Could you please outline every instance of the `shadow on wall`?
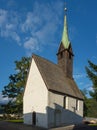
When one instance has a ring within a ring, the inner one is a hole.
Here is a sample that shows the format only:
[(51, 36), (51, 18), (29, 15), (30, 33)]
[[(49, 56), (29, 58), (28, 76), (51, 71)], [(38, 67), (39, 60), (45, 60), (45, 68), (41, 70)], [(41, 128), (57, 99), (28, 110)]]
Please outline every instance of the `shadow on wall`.
[(78, 124), (82, 123), (82, 121), (83, 117), (82, 117), (76, 113), (75, 109), (74, 112), (71, 111), (63, 108), (63, 107), (57, 104), (54, 104), (54, 108), (52, 108), (48, 106), (46, 108), (45, 113), (40, 113), (34, 110), (33, 112), (27, 113), (24, 114), (24, 123), (27, 124), (31, 125), (36, 126), (47, 128), (57, 127), (70, 125), (73, 124)]

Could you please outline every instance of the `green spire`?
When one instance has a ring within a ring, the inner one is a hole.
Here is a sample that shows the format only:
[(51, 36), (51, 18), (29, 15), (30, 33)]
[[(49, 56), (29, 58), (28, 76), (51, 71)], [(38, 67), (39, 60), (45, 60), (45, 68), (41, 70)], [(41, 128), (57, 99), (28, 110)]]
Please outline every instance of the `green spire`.
[(66, 14), (64, 17), (64, 26), (62, 38), (62, 43), (66, 50), (67, 48), (68, 50), (68, 48), (70, 44), (70, 42), (68, 36), (68, 30), (67, 25)]

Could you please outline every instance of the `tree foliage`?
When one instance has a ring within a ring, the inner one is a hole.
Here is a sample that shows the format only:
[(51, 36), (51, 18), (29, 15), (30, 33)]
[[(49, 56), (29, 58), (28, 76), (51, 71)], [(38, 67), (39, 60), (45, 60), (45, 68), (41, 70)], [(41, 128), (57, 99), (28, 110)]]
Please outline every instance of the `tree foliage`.
[(30, 59), (32, 58), (26, 57), (21, 57), (23, 58), (19, 61), (15, 61), (15, 63), (16, 69), (15, 67), (16, 72), (15, 74), (11, 74), (9, 77), (9, 81), (8, 85), (4, 86), (4, 88), (2, 92), (2, 94), (5, 98), (6, 97), (10, 98), (10, 100), (8, 104), (7, 103), (6, 108), (8, 108), (8, 113), (10, 113), (15, 112), (15, 113), (19, 111), (20, 112), (22, 112), (23, 96), (24, 88), (26, 82), (27, 74), (29, 69), (30, 63)]
[(86, 103), (88, 109), (87, 110), (87, 115), (85, 116), (89, 117), (92, 117), (97, 118), (97, 103), (95, 99), (91, 98), (87, 98)]
[(85, 89), (81, 90), (81, 91), (84, 97), (84, 107), (83, 116), (86, 117), (92, 117), (97, 118), (97, 104), (96, 100), (92, 98), (88, 98), (87, 96), (88, 92), (86, 89)]
[(87, 103), (88, 99), (86, 95), (87, 95), (87, 91), (88, 90), (84, 89), (80, 91), (82, 92), (84, 98), (84, 102), (83, 106), (84, 104), (83, 108), (84, 112), (83, 110), (83, 115), (85, 118), (88, 114), (88, 108)]
[(92, 82), (93, 86), (92, 87), (93, 91), (90, 91), (90, 96), (92, 96), (97, 102), (97, 65), (93, 63), (89, 60), (88, 63), (89, 66), (85, 68), (88, 76), (89, 78)]

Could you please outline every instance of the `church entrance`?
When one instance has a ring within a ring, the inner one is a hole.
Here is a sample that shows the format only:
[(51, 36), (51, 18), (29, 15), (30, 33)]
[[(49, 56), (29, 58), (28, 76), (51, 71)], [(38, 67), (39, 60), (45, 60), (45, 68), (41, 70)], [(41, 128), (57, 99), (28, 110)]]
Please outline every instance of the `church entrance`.
[(61, 111), (59, 110), (55, 110), (55, 115), (54, 113), (55, 121), (55, 126), (60, 126), (61, 124)]
[(35, 125), (36, 125), (36, 114), (35, 110), (32, 114), (32, 124)]

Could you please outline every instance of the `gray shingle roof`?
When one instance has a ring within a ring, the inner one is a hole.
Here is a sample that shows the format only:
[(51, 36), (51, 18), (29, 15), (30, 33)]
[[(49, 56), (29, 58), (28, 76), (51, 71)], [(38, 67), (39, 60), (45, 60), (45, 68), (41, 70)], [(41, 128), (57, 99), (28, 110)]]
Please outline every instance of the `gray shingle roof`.
[(35, 55), (33, 55), (33, 57), (38, 68), (47, 87), (49, 91), (50, 90), (55, 91), (61, 93), (66, 94), (70, 96), (76, 97), (80, 99), (83, 99), (83, 95), (82, 94), (78, 88), (74, 80), (69, 78), (65, 77), (63, 72), (61, 68), (56, 64), (52, 63), (52, 62), (45, 59), (39, 56)]

